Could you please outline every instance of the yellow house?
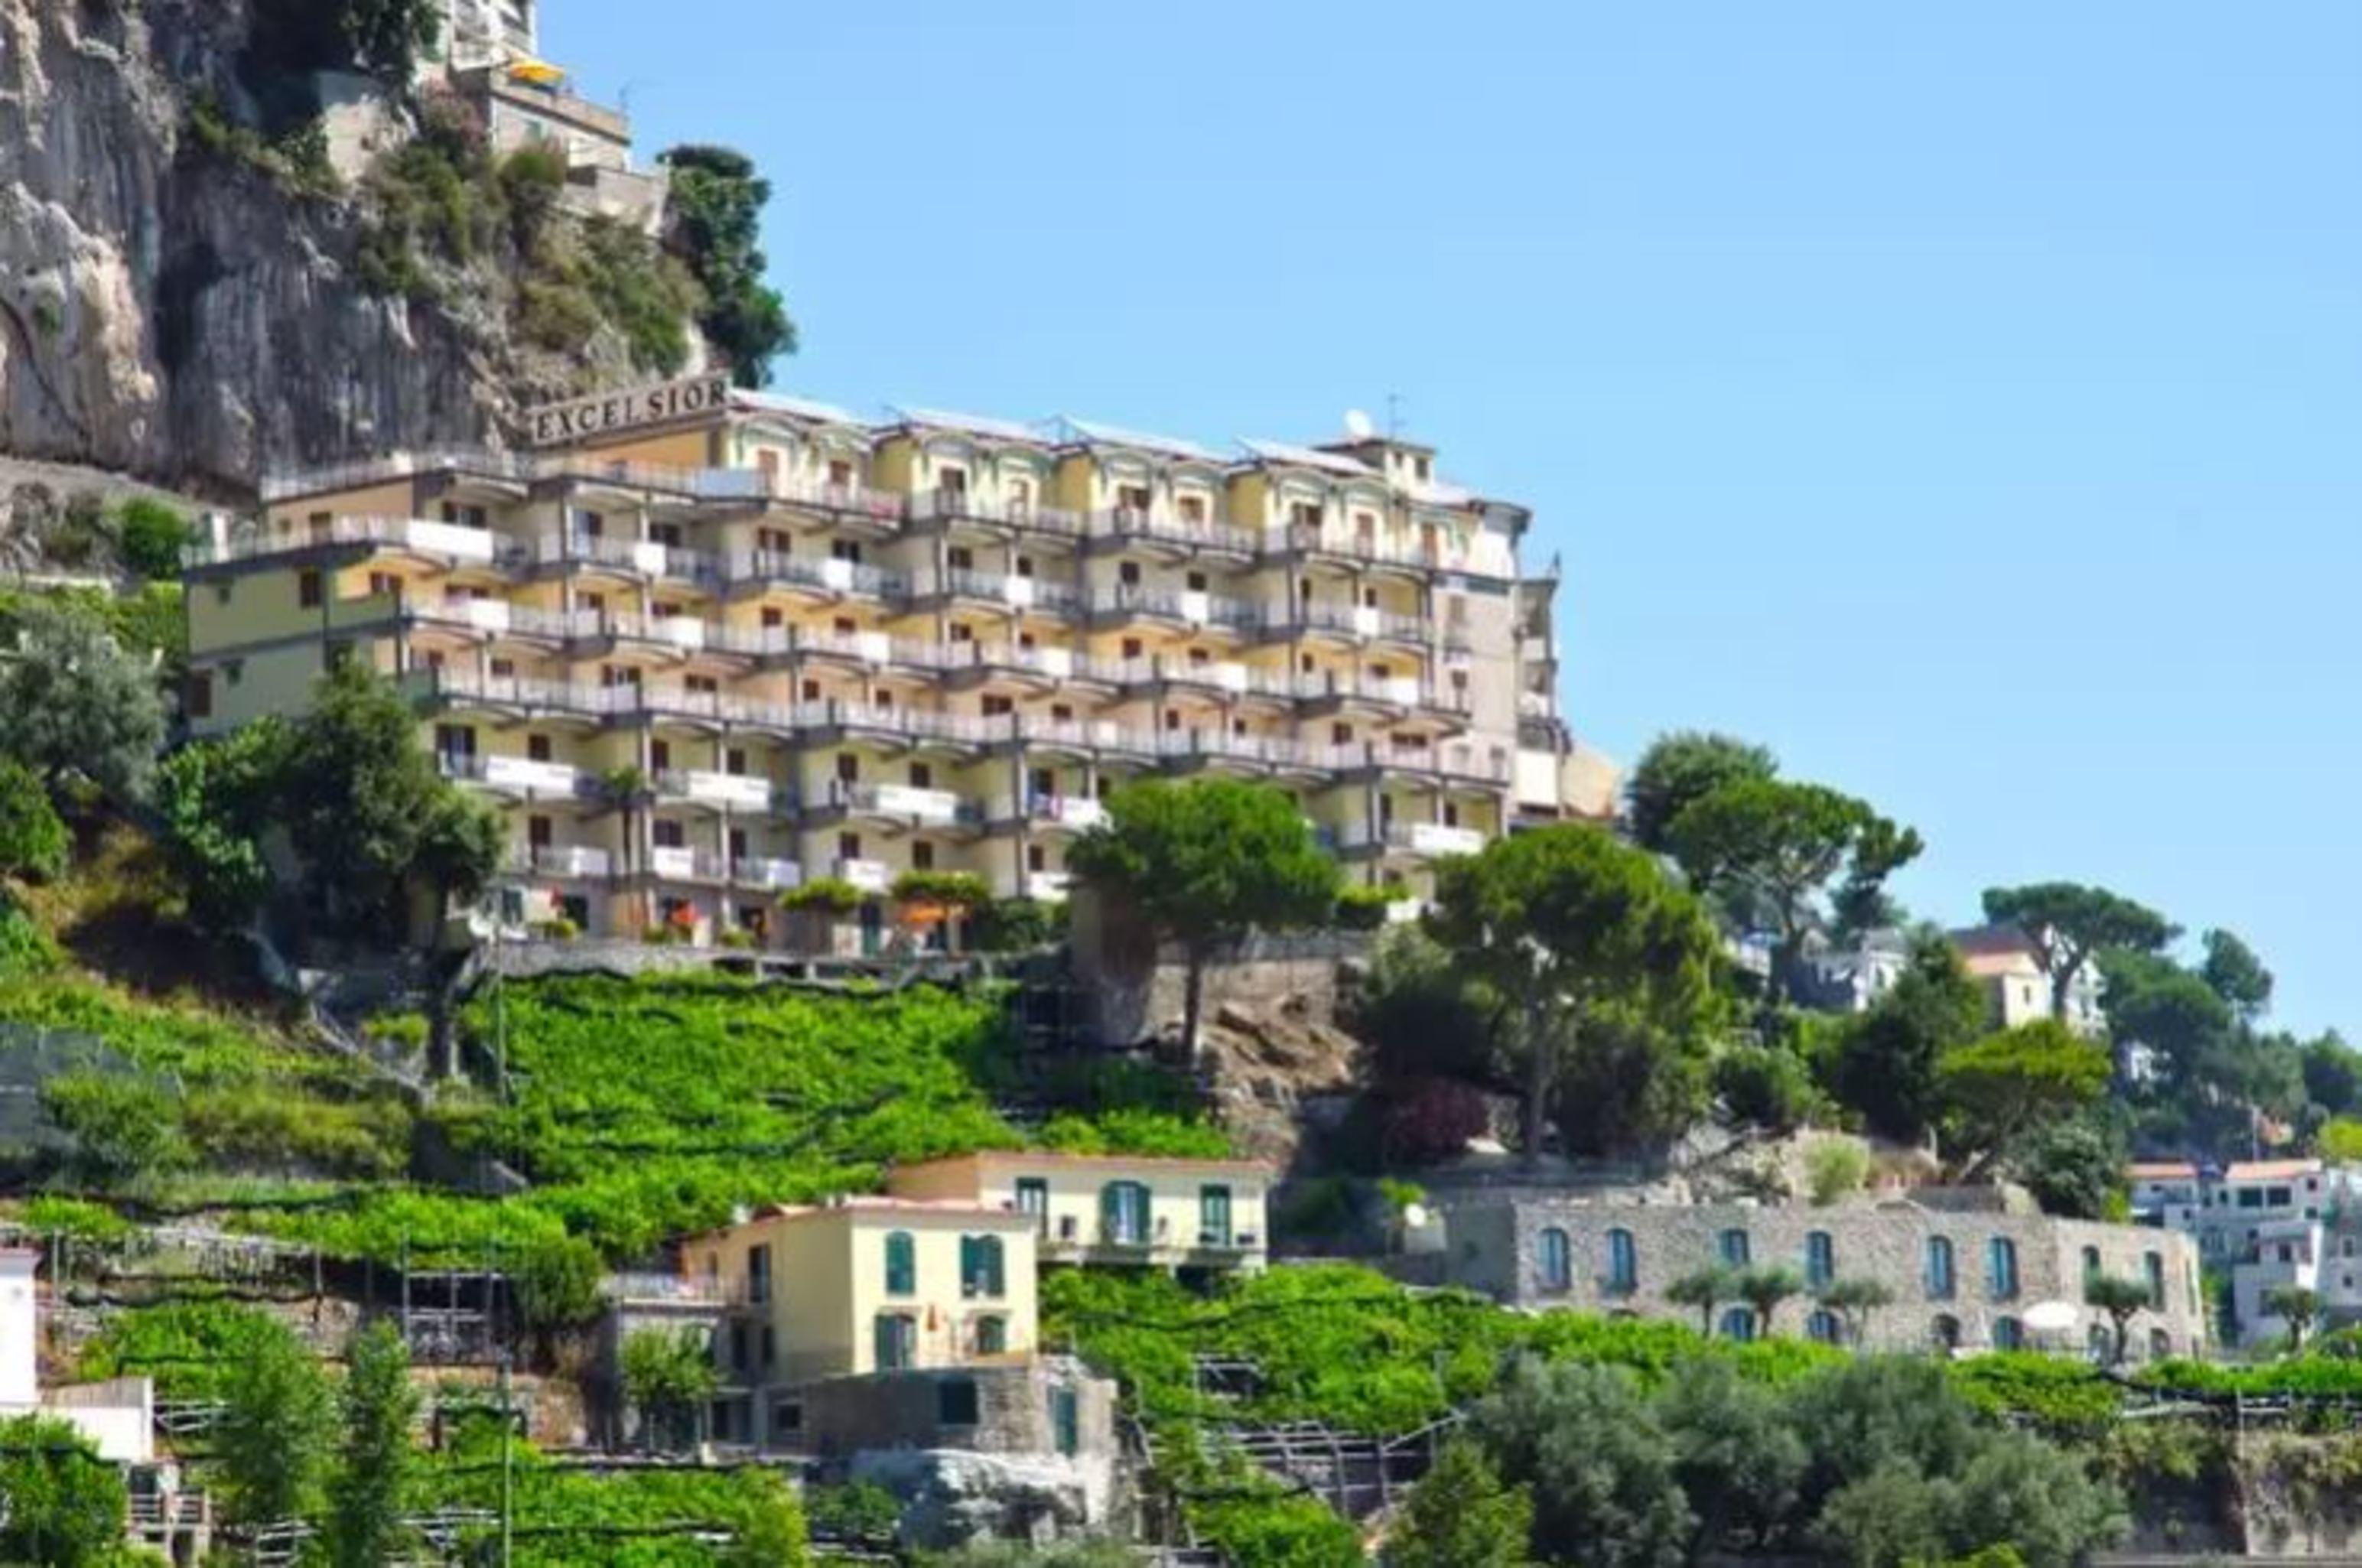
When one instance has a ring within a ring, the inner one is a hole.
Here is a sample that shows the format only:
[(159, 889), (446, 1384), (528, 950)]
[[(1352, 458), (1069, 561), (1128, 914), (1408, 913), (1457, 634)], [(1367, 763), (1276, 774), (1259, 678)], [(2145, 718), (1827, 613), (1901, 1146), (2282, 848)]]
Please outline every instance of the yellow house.
[(1146, 1265), (1190, 1270), (1260, 1271), (1267, 1261), (1266, 1195), (1275, 1172), (1260, 1162), (1114, 1155), (1094, 1156), (1040, 1151), (990, 1151), (897, 1168), (889, 1176), (889, 1191), (907, 1199), (966, 1203), (1021, 1217), (1036, 1234), (1035, 1250), (1043, 1262)]
[(977, 1203), (852, 1196), (822, 1206), (766, 1208), (737, 1225), (690, 1238), (681, 1245), (682, 1267), (742, 1305), (745, 1335), (734, 1331), (723, 1354), (724, 1385), (754, 1391), (830, 1377), (1031, 1356), (1037, 1347), (1034, 1229), (1023, 1215)]

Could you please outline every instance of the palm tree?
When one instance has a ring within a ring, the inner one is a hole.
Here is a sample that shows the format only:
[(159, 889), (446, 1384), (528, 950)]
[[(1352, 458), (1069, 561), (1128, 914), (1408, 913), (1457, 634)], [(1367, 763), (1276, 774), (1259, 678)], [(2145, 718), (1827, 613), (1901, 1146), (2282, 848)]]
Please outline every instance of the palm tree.
[(2129, 1324), (2136, 1314), (2152, 1305), (2151, 1290), (2145, 1280), (2126, 1277), (2098, 1275), (2086, 1281), (2083, 1293), (2086, 1303), (2104, 1313), (2113, 1323), (2114, 1336), (2111, 1365), (2121, 1365), (2126, 1357)]
[(1882, 1282), (1870, 1276), (1836, 1279), (1819, 1292), (1817, 1298), (1821, 1306), (1838, 1313), (1845, 1323), (1848, 1339), (1859, 1348), (1864, 1343), (1870, 1320), (1877, 1309), (1891, 1304), (1894, 1297), (1891, 1289)]
[(1767, 1338), (1772, 1331), (1775, 1312), (1782, 1302), (1803, 1292), (1805, 1284), (1800, 1271), (1788, 1264), (1768, 1264), (1750, 1267), (1739, 1273), (1731, 1283), (1732, 1293), (1748, 1303), (1757, 1320), (1757, 1331)]
[(1702, 1334), (1711, 1337), (1716, 1309), (1737, 1295), (1735, 1272), (1727, 1265), (1716, 1264), (1694, 1271), (1669, 1283), (1664, 1293), (1666, 1299), (1676, 1305), (1695, 1307), (1701, 1311)]
[[(651, 796), (650, 781), (646, 774), (635, 765), (624, 765), (607, 769), (599, 777), (599, 791), (622, 816), (622, 850), (620, 872), (628, 880), (635, 868), (638, 820), (640, 810)], [(641, 895), (634, 894), (635, 908)]]
[(2275, 1286), (2263, 1293), (2262, 1304), (2268, 1314), (2283, 1319), (2288, 1324), (2290, 1354), (2299, 1356), (2302, 1353), (2304, 1337), (2319, 1316), (2320, 1298), (2314, 1290), (2292, 1284)]

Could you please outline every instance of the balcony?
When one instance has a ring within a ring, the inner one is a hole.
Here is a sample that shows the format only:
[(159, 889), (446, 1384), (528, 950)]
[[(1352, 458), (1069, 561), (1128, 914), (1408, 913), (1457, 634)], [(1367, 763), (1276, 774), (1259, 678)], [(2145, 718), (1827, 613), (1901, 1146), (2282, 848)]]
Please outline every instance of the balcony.
[(729, 559), (728, 577), (734, 587), (781, 585), (815, 590), (832, 598), (855, 595), (894, 601), (908, 598), (911, 588), (906, 575), (833, 557), (798, 557), (781, 551), (757, 550), (735, 552)]
[(183, 564), (194, 568), (315, 549), (372, 547), (396, 550), (452, 566), (492, 566), (503, 563), (513, 553), (512, 542), (488, 530), (415, 518), (366, 515), (336, 517), (326, 521), (279, 526), (222, 542), (200, 541), (183, 548)]
[(535, 558), (544, 567), (593, 567), (648, 579), (712, 583), (720, 580), (719, 563), (712, 554), (646, 540), (630, 540), (578, 533), (542, 536), (535, 543)]
[(1173, 591), (1132, 583), (1092, 588), (1085, 598), (1089, 613), (1094, 619), (1152, 618), (1196, 625), (1253, 629), (1262, 623), (1263, 613), (1254, 605), (1198, 591)]
[(790, 889), (801, 885), (802, 876), (800, 863), (781, 858), (741, 856), (733, 860), (729, 879), (739, 885), (770, 890)]
[(1102, 801), (1088, 797), (1056, 795), (1035, 795), (1028, 801), (1028, 815), (1036, 821), (1075, 832), (1083, 832), (1104, 825), (1109, 814)]
[(841, 802), (852, 811), (907, 819), (924, 825), (950, 825), (963, 816), (961, 798), (953, 791), (911, 786), (878, 783), (846, 785), (841, 790)]
[(771, 806), (772, 788), (768, 780), (760, 776), (689, 769), (667, 769), (657, 774), (656, 784), (658, 796), (686, 800), (698, 804), (745, 812), (767, 812)]
[(671, 881), (721, 881), (727, 870), (721, 858), (710, 851), (680, 845), (660, 845), (650, 847), (647, 856), (647, 869), (657, 878)]
[(612, 874), (612, 858), (608, 851), (592, 845), (530, 845), (512, 855), (509, 867), (513, 871), (563, 879), (603, 880)]
[(1373, 607), (1302, 602), (1291, 607), (1284, 602), (1270, 602), (1262, 607), (1261, 621), (1267, 632), (1282, 636), (1332, 635), (1364, 641), (1382, 639), (1426, 646), (1429, 640), (1429, 624), (1416, 617), (1387, 612)]
[(1062, 614), (1073, 614), (1081, 600), (1077, 590), (1071, 585), (1024, 576), (999, 576), (955, 568), (938, 577), (930, 570), (917, 574), (913, 586), (914, 598), (953, 598), (982, 602), (1016, 611)]
[(977, 524), (1010, 529), (1030, 529), (1072, 536), (1084, 533), (1085, 516), (1077, 512), (1032, 502), (990, 499), (961, 490), (940, 489), (911, 497), (909, 514), (912, 522), (948, 522)]
[(445, 778), (477, 784), (494, 791), (531, 798), (555, 797), (574, 798), (584, 793), (588, 780), (579, 768), (563, 764), (507, 756), (447, 752), (438, 754), (438, 766)]
[(1381, 849), (1427, 858), (1477, 854), (1483, 849), (1486, 835), (1475, 830), (1429, 822), (1390, 822), (1374, 825), (1364, 820), (1347, 823), (1337, 834), (1339, 845), (1348, 854)]
[(421, 474), (452, 473), (518, 487), (529, 482), (535, 473), (535, 460), (525, 455), (479, 449), (440, 448), (337, 464), (293, 469), (265, 475), (259, 485), (260, 499), (268, 504), (294, 497), (364, 488)]
[(1359, 530), (1302, 525), (1282, 525), (1264, 531), (1262, 552), (1266, 557), (1322, 555), (1380, 565), (1400, 567), (1423, 571), (1442, 569), (1451, 564), (1440, 543), (1431, 547), (1414, 539), (1401, 539), (1378, 530)]
[(544, 480), (567, 479), (641, 491), (661, 492), (698, 502), (755, 503), (767, 493), (765, 477), (756, 469), (724, 468), (688, 468), (633, 461), (608, 460), (579, 455), (558, 455), (536, 459), (537, 477)]
[(888, 531), (899, 528), (906, 514), (906, 497), (897, 492), (873, 489), (857, 483), (836, 483), (811, 480), (783, 480), (773, 485), (773, 499), (811, 511)]
[(892, 867), (883, 861), (839, 856), (832, 864), (832, 872), (835, 878), (866, 893), (884, 895), (890, 889), (894, 876)]
[(808, 732), (864, 731), (917, 742), (944, 741), (961, 746), (979, 745), (1008, 733), (1009, 719), (833, 701), (799, 703), (790, 712), (789, 723), (796, 729)]
[(1118, 547), (1135, 543), (1163, 545), (1179, 553), (1204, 551), (1247, 559), (1255, 555), (1257, 541), (1253, 533), (1223, 521), (1186, 518), (1170, 514), (1158, 508), (1113, 507), (1093, 511), (1088, 516), (1087, 534), (1096, 541), (1104, 541)]

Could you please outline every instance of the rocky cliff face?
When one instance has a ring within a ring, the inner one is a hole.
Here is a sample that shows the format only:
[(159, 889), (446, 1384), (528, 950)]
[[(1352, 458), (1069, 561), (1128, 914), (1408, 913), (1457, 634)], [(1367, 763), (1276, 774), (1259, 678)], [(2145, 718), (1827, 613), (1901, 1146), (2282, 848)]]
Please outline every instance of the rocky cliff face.
[(266, 467), (324, 461), (384, 447), (497, 439), (501, 422), (535, 381), (580, 386), (629, 376), (587, 348), (571, 367), (530, 362), (509, 342), (498, 300), (506, 283), (491, 273), (431, 304), (370, 295), (354, 282), (351, 264), (362, 220), (352, 201), (291, 195), (264, 169), (209, 149), (190, 131), (190, 108), (203, 98), (235, 106), (243, 100), (233, 66), (248, 22), (247, 0), (0, 0), (0, 453), (99, 466), (234, 498)]

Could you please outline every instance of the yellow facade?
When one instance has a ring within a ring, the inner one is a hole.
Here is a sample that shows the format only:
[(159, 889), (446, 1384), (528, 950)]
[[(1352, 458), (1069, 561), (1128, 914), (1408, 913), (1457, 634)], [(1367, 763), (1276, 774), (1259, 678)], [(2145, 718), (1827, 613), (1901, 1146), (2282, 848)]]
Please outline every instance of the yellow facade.
[[(424, 454), (271, 479), (261, 513), (200, 546), (189, 572), (193, 724), (202, 734), (302, 707), (331, 660), (362, 657), (406, 684), (444, 766), (509, 811), (515, 878), (534, 916), (623, 934), (661, 924), (701, 942), (737, 930), (777, 944), (780, 892), (822, 876), (880, 890), (911, 868), (978, 873), (1002, 896), (1061, 897), (1068, 847), (1113, 786), (1139, 775), (1234, 772), (1286, 788), (1358, 879), (1422, 885), (1436, 857), (1471, 851), (1519, 819), (1559, 814), (1563, 728), (1537, 710), (1532, 603), (1550, 585), (1518, 575), (1519, 510), (1408, 478), (1418, 448), (1252, 448), (1243, 458), (1078, 425), (1048, 432), (930, 414), (871, 426), (819, 405), (746, 393), (705, 419), (531, 454)], [(835, 933), (853, 951), (908, 941), (874, 912)]]
[(788, 1385), (904, 1367), (926, 1368), (1032, 1356), (1037, 1348), (1035, 1229), (1023, 1216), (973, 1204), (851, 1197), (825, 1207), (768, 1209), (731, 1229), (690, 1238), (682, 1243), (683, 1269), (739, 1306), (758, 1331), (747, 1378), (752, 1386)]
[(1258, 1162), (1068, 1154), (1039, 1152), (988, 1152), (898, 1168), (889, 1174), (889, 1191), (906, 1198), (975, 1204), (989, 1209), (1016, 1211), (1034, 1223), (1043, 1261), (1259, 1272), (1268, 1256), (1267, 1193), (1275, 1173)]

